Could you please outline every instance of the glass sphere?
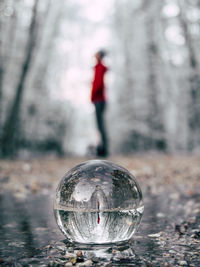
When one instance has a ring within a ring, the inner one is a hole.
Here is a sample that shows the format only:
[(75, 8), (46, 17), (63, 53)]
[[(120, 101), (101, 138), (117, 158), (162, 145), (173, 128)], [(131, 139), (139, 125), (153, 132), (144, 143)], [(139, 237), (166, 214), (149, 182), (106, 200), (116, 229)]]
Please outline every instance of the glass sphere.
[(91, 160), (78, 165), (70, 170), (61, 180), (57, 188), (54, 204), (54, 213), (59, 227), (69, 241), (88, 244), (94, 244), (117, 243), (123, 241), (128, 240), (132, 237), (140, 222), (144, 208), (142, 198), (142, 193), (140, 188), (132, 174), (124, 168), (114, 163), (104, 160)]

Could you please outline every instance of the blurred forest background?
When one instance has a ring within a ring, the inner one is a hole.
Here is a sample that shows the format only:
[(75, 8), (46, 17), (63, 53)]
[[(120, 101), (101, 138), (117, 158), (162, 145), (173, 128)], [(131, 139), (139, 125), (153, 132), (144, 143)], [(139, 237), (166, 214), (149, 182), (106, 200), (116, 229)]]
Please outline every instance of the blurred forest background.
[(134, 153), (139, 151), (158, 150), (173, 153), (186, 152), (199, 153), (200, 147), (200, 0), (95, 0), (40, 0), (0, 0), (0, 157), (25, 156), (37, 153), (55, 153), (59, 155), (70, 154), (85, 155), (88, 146), (97, 144), (97, 137), (93, 106), (89, 101), (94, 61), (93, 54), (100, 48), (104, 48), (108, 51), (107, 64), (110, 70), (106, 77), (108, 104), (106, 115), (107, 125), (112, 153)]

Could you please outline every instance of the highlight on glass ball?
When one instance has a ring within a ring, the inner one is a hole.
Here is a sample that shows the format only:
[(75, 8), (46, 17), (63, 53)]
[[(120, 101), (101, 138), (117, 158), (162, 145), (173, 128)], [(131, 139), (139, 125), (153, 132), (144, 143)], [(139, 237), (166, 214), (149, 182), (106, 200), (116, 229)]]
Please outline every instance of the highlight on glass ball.
[(58, 185), (54, 202), (54, 212), (57, 223), (60, 229), (70, 242), (75, 242), (87, 244), (97, 244), (116, 243), (129, 240), (133, 235), (140, 223), (144, 208), (142, 198), (142, 193), (140, 187), (131, 173), (124, 168), (114, 163), (104, 160), (91, 160), (78, 165), (69, 171), (62, 179)]

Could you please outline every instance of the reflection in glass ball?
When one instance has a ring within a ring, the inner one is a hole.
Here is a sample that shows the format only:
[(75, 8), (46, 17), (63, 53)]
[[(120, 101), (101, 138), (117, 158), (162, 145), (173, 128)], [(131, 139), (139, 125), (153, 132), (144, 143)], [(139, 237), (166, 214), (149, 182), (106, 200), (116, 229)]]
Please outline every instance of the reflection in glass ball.
[(114, 163), (104, 160), (90, 160), (75, 167), (68, 172), (60, 182), (58, 186), (54, 203), (54, 211), (57, 223), (59, 227), (69, 241), (88, 244), (96, 244), (115, 243), (128, 240), (132, 237), (140, 222), (144, 208), (142, 198), (142, 193), (140, 188), (132, 174), (122, 167)]

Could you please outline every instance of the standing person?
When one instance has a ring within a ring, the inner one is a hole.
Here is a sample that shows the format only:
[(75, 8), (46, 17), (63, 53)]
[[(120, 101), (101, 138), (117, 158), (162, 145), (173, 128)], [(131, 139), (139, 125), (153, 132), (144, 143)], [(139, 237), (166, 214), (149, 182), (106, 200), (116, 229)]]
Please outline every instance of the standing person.
[(106, 131), (104, 118), (104, 114), (106, 106), (105, 87), (104, 80), (104, 76), (108, 69), (104, 64), (103, 61), (104, 56), (105, 58), (106, 52), (103, 50), (99, 50), (95, 55), (96, 60), (96, 64), (94, 68), (94, 78), (92, 84), (91, 96), (91, 100), (95, 107), (96, 119), (98, 130), (100, 134), (101, 140), (98, 146), (97, 147), (97, 156), (107, 156), (108, 154), (108, 143)]

